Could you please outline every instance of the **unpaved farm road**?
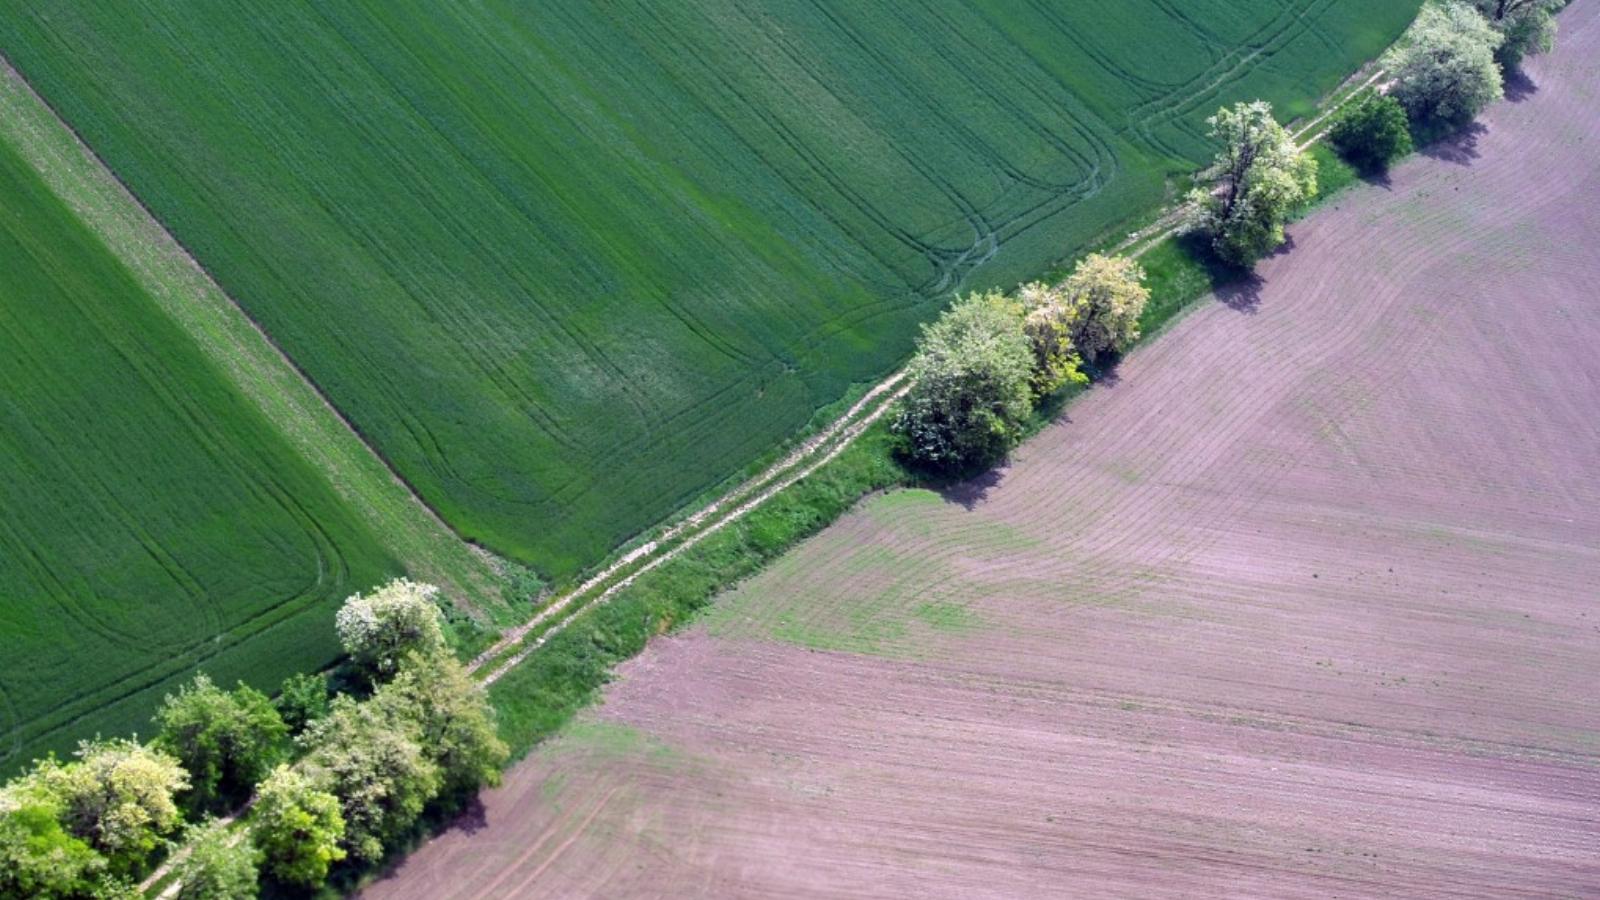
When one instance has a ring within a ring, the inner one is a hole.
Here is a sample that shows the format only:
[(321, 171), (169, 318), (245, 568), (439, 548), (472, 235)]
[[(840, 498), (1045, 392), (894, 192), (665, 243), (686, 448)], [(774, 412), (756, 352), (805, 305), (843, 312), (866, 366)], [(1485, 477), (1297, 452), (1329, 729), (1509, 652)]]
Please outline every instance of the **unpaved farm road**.
[(1367, 186), (1294, 228), (1295, 249), (1263, 264), (1259, 283), (1201, 309), (1125, 362), (1116, 381), (1087, 393), (998, 476), (947, 496), (905, 491), (871, 501), (718, 603), (704, 623), (651, 645), (578, 723), (512, 770), (480, 808), (366, 891), (373, 898), (713, 896), (1600, 896), (1600, 244), (1600, 0), (1580, 0), (1562, 16), (1562, 45), (1467, 143), (1403, 165), (1387, 186)]

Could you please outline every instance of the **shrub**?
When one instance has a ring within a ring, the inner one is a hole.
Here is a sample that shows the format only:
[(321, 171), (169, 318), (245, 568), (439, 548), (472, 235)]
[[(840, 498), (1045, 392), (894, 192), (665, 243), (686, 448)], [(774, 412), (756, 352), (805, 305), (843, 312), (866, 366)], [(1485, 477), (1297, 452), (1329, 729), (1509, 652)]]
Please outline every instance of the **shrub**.
[(997, 293), (968, 295), (923, 330), (908, 370), (911, 386), (892, 425), (904, 454), (917, 464), (958, 475), (993, 463), (1004, 457), (1022, 436), (1023, 426), (1032, 411), (1031, 387), (1033, 355), (1016, 303)]
[(1269, 103), (1258, 101), (1221, 109), (1208, 120), (1211, 136), (1224, 144), (1213, 165), (1200, 175), (1211, 190), (1198, 188), (1189, 195), (1195, 212), (1190, 225), (1211, 237), (1213, 250), (1223, 261), (1245, 268), (1284, 243), (1284, 226), (1290, 213), (1316, 195), (1316, 161), (1302, 153), (1274, 117)]
[(1331, 142), (1345, 160), (1362, 173), (1384, 172), (1394, 162), (1412, 151), (1413, 145), (1405, 109), (1394, 97), (1373, 93), (1358, 102), (1351, 103), (1340, 113), (1330, 133)]

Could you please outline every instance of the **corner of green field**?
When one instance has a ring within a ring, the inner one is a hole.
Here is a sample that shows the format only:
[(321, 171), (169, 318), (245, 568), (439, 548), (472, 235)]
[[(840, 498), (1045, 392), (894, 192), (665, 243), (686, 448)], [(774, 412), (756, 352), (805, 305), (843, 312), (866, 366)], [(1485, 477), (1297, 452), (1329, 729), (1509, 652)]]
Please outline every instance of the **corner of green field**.
[(508, 601), (507, 571), (457, 537), (389, 468), (191, 257), (140, 204), (15, 70), (0, 58), (0, 139), (14, 149), (117, 259), (211, 363), (218, 376), (230, 381), (323, 477), (413, 578), (440, 585), (456, 605), (487, 626), (499, 627), (525, 616)]

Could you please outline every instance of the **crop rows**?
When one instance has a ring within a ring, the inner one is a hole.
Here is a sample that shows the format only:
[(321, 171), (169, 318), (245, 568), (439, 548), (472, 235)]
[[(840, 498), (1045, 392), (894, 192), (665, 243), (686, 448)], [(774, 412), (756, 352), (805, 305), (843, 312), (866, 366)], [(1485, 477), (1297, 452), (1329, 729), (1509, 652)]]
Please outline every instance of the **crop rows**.
[(23, 0), (0, 2), (0, 48), (403, 476), (459, 533), (560, 578), (580, 570), (759, 455), (851, 384), (878, 378), (906, 353), (914, 326), (957, 288), (1016, 282), (1159, 202), (1166, 174), (1191, 168), (1206, 152), (1195, 131), (1209, 106), (1240, 96), (1306, 104), (1399, 32), (1415, 3), (1290, 0), (1192, 4), (1150, 0), (1109, 9), (1057, 3), (909, 6), (812, 2), (547, 4), (303, 3), (250, 11), (147, 0), (111, 7)]
[(80, 737), (141, 731), (162, 692), (202, 665), (224, 684), (241, 677), (267, 687), (289, 673), (325, 665), (339, 653), (330, 635), (333, 609), (342, 596), (398, 568), (327, 484), (228, 383), (125, 270), (9, 146), (0, 143), (0, 254), (7, 262), (0, 297), (0, 471), (0, 627), (7, 662), (0, 672), (0, 766), (8, 771), (47, 749), (65, 751)]

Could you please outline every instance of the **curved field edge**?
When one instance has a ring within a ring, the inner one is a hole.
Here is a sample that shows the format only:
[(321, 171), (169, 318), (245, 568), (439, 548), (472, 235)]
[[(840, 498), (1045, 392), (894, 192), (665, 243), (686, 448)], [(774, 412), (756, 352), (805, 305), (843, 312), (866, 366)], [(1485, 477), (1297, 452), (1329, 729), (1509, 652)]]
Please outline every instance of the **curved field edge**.
[(5, 60), (0, 56), (0, 138), (27, 160), (50, 188), (96, 234), (173, 321), (306, 460), (322, 472), (349, 509), (362, 518), (412, 577), (439, 585), (453, 598), (500, 624), (517, 615), (505, 607), (494, 563), (455, 536), (399, 479), (243, 311), (223, 291)]

